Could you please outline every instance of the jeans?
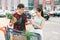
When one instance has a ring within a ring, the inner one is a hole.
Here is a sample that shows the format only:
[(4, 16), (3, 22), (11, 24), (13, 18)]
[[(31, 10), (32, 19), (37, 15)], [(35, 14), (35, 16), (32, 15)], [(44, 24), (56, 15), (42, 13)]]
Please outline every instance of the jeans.
[(35, 29), (34, 32), (35, 33), (37, 34), (39, 40), (43, 40), (43, 37), (42, 30), (38, 29)]
[(34, 33), (38, 36), (38, 40), (42, 40), (41, 35), (37, 33)]
[(5, 40), (9, 40), (9, 38), (8, 34), (9, 33), (5, 34)]
[(6, 30), (7, 33), (5, 35), (5, 40), (9, 40), (10, 39), (9, 30), (10, 29), (6, 29), (7, 31)]

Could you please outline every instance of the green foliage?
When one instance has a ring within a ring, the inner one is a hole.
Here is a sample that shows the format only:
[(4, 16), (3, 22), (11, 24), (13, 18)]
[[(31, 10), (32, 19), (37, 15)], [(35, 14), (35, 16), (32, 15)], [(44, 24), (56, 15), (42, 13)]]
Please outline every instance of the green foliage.
[(13, 17), (10, 13), (6, 13), (6, 16), (8, 19), (12, 19)]
[(26, 31), (27, 40), (30, 40), (32, 34), (33, 35), (35, 34), (32, 32)]

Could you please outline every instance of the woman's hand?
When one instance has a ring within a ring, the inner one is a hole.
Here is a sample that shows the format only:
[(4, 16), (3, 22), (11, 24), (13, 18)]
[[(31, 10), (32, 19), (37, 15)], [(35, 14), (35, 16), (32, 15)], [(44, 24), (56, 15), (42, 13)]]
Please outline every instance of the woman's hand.
[(42, 26), (38, 26), (38, 29), (42, 29), (43, 27)]
[(32, 26), (34, 26), (36, 24), (33, 22), (31, 22)]

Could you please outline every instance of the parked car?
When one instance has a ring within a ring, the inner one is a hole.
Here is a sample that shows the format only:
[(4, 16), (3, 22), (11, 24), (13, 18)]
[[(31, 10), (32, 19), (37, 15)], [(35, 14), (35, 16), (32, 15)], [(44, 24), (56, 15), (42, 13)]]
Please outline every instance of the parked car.
[(60, 15), (60, 11), (50, 11), (50, 13), (49, 11), (50, 15), (54, 17), (57, 16), (59, 17)]
[(11, 11), (10, 9), (11, 14), (14, 14), (17, 10), (12, 9)]
[(44, 18), (47, 20), (49, 20), (50, 16), (49, 12), (48, 14), (44, 14)]
[(58, 16), (60, 16), (60, 11), (56, 11), (56, 16), (60, 17)]
[(17, 11), (13, 10), (8, 11), (10, 10), (5, 10), (5, 13), (7, 13), (13, 14)]
[(50, 12), (49, 14), (48, 11), (43, 11), (44, 15), (44, 18), (47, 20), (49, 20), (50, 16)]
[(51, 16), (55, 17), (56, 15), (56, 11), (51, 11), (49, 12)]
[(31, 20), (31, 13), (30, 15), (29, 11), (24, 11), (24, 14), (26, 14), (29, 20), (30, 18)]
[(4, 10), (0, 10), (0, 17), (5, 17), (5, 11)]

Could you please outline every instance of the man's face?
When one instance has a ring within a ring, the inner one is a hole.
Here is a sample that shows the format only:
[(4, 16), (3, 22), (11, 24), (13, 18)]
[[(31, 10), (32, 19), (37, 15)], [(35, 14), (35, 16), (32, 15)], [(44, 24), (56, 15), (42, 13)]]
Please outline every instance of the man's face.
[(22, 14), (24, 12), (24, 8), (19, 9), (18, 7), (19, 14), (20, 12)]

